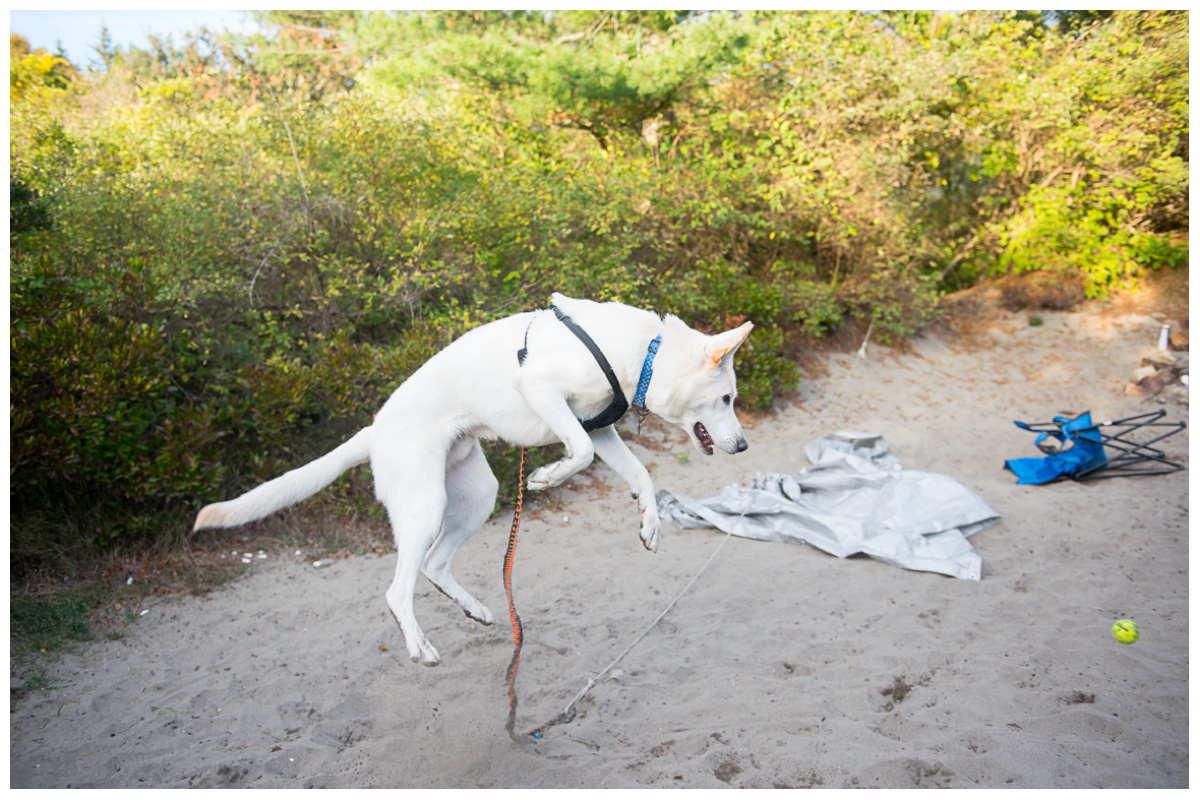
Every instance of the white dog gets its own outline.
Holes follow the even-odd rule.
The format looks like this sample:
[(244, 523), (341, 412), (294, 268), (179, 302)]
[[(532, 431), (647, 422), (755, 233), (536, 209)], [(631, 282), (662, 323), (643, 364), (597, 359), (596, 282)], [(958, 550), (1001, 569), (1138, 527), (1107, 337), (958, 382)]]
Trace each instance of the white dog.
[(416, 622), (412, 599), (419, 572), (462, 607), (469, 618), (492, 625), (494, 615), (455, 580), (450, 569), (457, 550), (491, 516), (498, 487), (478, 440), (498, 438), (517, 446), (538, 446), (560, 441), (565, 445), (565, 458), (533, 471), (527, 485), (534, 490), (556, 486), (600, 458), (628, 483), (641, 511), (640, 538), (649, 550), (658, 550), (660, 523), (651, 477), (612, 427), (629, 402), (687, 430), (697, 448), (711, 456), (714, 445), (730, 455), (748, 447), (732, 406), (737, 391), (731, 358), (754, 326), (749, 322), (734, 330), (711, 336), (695, 331), (678, 319), (623, 305), (570, 299), (555, 293), (550, 309), (517, 314), (470, 331), (425, 363), (392, 394), (371, 425), (328, 454), (229, 501), (205, 506), (197, 517), (194, 530), (235, 526), (258, 519), (312, 496), (350, 468), (370, 461), (378, 497), (389, 513), (399, 558), (386, 600), (400, 626), (411, 660), (434, 666), (440, 658)]

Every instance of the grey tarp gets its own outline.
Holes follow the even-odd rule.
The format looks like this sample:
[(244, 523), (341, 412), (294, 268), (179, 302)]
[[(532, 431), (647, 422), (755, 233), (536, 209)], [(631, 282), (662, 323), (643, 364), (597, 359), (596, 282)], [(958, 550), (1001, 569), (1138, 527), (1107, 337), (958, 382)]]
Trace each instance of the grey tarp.
[(810, 544), (839, 557), (862, 553), (889, 564), (909, 569), (935, 572), (978, 581), (981, 576), (981, 560), (966, 538), (999, 520), (998, 515), (982, 499), (949, 476), (904, 469), (888, 451), (887, 441), (880, 435), (843, 431), (818, 439), (804, 448), (813, 466), (793, 475), (767, 473), (758, 475), (750, 488), (730, 484), (714, 497), (696, 500), (661, 491), (656, 495), (661, 515), (683, 528), (716, 528), (734, 535), (761, 540)]

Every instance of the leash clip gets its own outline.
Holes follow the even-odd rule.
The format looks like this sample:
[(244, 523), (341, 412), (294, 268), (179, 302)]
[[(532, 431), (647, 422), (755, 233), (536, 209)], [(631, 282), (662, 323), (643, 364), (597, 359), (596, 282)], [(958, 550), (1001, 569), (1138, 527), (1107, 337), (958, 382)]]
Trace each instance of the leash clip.
[(649, 411), (643, 407), (635, 407), (635, 413), (638, 419), (638, 423), (637, 436), (640, 437), (641, 433), (642, 424), (649, 414)]

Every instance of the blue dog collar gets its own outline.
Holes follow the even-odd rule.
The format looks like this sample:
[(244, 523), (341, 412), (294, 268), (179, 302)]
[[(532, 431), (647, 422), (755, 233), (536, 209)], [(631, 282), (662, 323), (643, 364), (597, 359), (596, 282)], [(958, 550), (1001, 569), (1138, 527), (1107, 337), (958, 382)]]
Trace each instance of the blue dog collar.
[(661, 333), (650, 342), (647, 355), (644, 361), (638, 384), (632, 403), (635, 408), (645, 411), (646, 394), (652, 377), (652, 367), (655, 356), (661, 343)]

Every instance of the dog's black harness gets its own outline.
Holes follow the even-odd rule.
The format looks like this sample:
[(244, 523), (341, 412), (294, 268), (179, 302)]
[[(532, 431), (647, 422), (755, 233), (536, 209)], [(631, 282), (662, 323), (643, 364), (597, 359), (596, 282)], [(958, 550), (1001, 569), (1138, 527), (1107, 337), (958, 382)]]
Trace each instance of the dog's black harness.
[[(589, 420), (579, 420), (585, 431), (592, 431), (613, 425), (629, 410), (629, 403), (626, 399), (615, 374), (604, 354), (589, 335), (576, 323), (556, 306), (551, 304), (550, 308), (561, 322), (584, 344), (600, 366), (613, 391), (613, 399), (605, 409)], [(525, 346), (517, 352), (519, 364), (523, 364), (527, 351), (529, 325), (525, 337)]]

